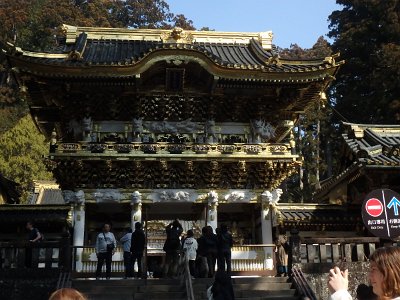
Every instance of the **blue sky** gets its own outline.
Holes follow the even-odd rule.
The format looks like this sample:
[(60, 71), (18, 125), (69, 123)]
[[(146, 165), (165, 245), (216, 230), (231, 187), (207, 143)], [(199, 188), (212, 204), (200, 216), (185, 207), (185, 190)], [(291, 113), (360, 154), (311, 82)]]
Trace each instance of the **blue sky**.
[(340, 9), (335, 0), (166, 0), (170, 7), (170, 11), (176, 14), (183, 14), (194, 22), (194, 26), (199, 29), (207, 26), (218, 31), (235, 31), (256, 32), (273, 30), (274, 38), (274, 44), (281, 47), (289, 47), (291, 43), (296, 43), (304, 48), (310, 48), (315, 43), (319, 36), (328, 34), (328, 17), (332, 11)]

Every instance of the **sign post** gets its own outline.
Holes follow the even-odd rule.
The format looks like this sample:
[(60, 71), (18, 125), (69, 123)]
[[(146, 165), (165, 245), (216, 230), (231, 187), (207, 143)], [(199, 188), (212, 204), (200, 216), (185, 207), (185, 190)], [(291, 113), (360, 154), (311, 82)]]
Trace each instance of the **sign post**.
[(362, 210), (362, 216), (364, 224), (369, 231), (375, 236), (387, 239), (393, 239), (400, 236), (400, 195), (397, 193), (389, 189), (381, 189), (373, 191), (367, 195), (363, 203)]

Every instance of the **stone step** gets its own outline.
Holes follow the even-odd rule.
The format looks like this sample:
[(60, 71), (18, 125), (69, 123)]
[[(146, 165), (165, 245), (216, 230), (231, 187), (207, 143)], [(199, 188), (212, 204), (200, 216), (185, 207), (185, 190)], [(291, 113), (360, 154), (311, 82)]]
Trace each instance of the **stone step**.
[(160, 299), (171, 299), (169, 300), (175, 299), (173, 300), (187, 299), (186, 293), (185, 291), (177, 292), (160, 292), (149, 291), (145, 292), (140, 292), (135, 294), (133, 298), (133, 300), (146, 300), (155, 299), (153, 300)]
[(87, 297), (88, 299), (93, 300), (134, 300), (134, 294), (122, 294), (118, 293), (112, 294), (106, 294), (88, 293), (84, 293)]
[(292, 287), (292, 283), (288, 282), (282, 283), (273, 283), (269, 282), (265, 283), (259, 282), (257, 283), (247, 283), (233, 284), (234, 289), (237, 290), (284, 290), (288, 290)]
[(284, 283), (289, 281), (288, 277), (233, 277), (232, 280), (233, 284), (240, 283), (264, 283), (268, 282), (275, 283)]
[(288, 290), (246, 290), (242, 291), (238, 290), (235, 290), (235, 297), (241, 298), (252, 297), (268, 297), (268, 298), (272, 296), (282, 296), (293, 297), (295, 294), (296, 290), (292, 289)]
[[(74, 279), (71, 285), (86, 294), (90, 299), (101, 300), (129, 300), (162, 299), (176, 300), (187, 299), (184, 284), (180, 279), (130, 279), (112, 278), (109, 280), (95, 280), (87, 279)], [(234, 277), (232, 280), (235, 293), (235, 299), (242, 300), (262, 300), (260, 299), (292, 300), (299, 299), (295, 295), (295, 290), (291, 288), (291, 284), (287, 278), (273, 277)], [(212, 285), (214, 279), (210, 278), (199, 278), (192, 280), (193, 288), (196, 300), (207, 300), (206, 292), (208, 287)]]

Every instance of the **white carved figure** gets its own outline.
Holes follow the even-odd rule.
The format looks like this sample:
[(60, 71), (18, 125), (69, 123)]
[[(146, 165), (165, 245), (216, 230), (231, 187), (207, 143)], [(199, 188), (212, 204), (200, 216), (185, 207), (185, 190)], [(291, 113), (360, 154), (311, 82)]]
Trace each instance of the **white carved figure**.
[(54, 128), (51, 134), (51, 138), (50, 143), (52, 145), (56, 145), (57, 143), (57, 134), (55, 129)]
[(133, 133), (139, 133), (139, 134), (143, 132), (143, 119), (141, 118), (133, 118), (132, 123), (132, 129)]
[(208, 195), (208, 202), (211, 203), (217, 203), (218, 201), (218, 193), (215, 191), (213, 190), (209, 192)]
[(111, 202), (118, 201), (120, 200), (122, 196), (119, 190), (107, 189), (103, 189), (101, 190), (97, 190), (97, 191), (93, 193), (93, 195), (96, 200), (96, 202)]
[(177, 131), (180, 133), (193, 133), (199, 131), (197, 130), (201, 130), (201, 126), (198, 124), (194, 122), (192, 122), (190, 118), (183, 121), (178, 122), (176, 125)]
[(234, 191), (225, 196), (225, 200), (228, 202), (243, 202), (245, 199), (245, 193), (240, 191)]
[(143, 127), (143, 119), (141, 118), (133, 118), (132, 121), (132, 130), (133, 138), (134, 142), (139, 142), (141, 141), (140, 136), (143, 132), (144, 128)]
[(258, 119), (254, 120), (251, 120), (250, 125), (251, 123), (252, 135), (252, 142), (255, 143), (262, 143), (264, 138), (264, 140), (268, 140), (274, 137), (275, 135), (275, 131), (276, 129), (269, 123), (267, 123), (263, 120)]
[(71, 190), (63, 190), (62, 193), (65, 203), (83, 204), (85, 203), (85, 193), (81, 190), (75, 192)]
[(84, 204), (85, 202), (85, 195), (84, 191), (80, 190), (75, 193), (75, 199), (77, 200), (75, 200), (77, 204)]
[(142, 201), (142, 194), (138, 191), (134, 191), (132, 194), (131, 199), (131, 203), (134, 204), (140, 204)]
[(208, 143), (215, 143), (217, 142), (216, 131), (215, 121), (211, 119), (209, 120), (207, 120), (205, 124), (205, 135)]
[(82, 123), (82, 130), (85, 132), (91, 132), (92, 128), (92, 118), (89, 116), (85, 116), (84, 118), (83, 116)]
[(62, 193), (65, 203), (73, 203), (75, 195), (75, 192), (70, 190), (63, 190)]
[(178, 133), (177, 127), (175, 122), (166, 121), (162, 121), (160, 122), (147, 122), (144, 125), (149, 131), (157, 133)]
[(270, 204), (272, 203), (272, 199), (273, 197), (271, 192), (267, 190), (265, 191), (261, 194), (261, 198), (262, 202), (268, 202), (266, 203)]
[(181, 202), (190, 201), (190, 196), (189, 192), (183, 191), (176, 191), (178, 192), (170, 191), (163, 191), (159, 193), (159, 196), (162, 201), (175, 202)]
[(279, 202), (280, 198), (283, 193), (282, 189), (275, 189), (272, 193), (272, 202), (271, 204), (275, 205)]

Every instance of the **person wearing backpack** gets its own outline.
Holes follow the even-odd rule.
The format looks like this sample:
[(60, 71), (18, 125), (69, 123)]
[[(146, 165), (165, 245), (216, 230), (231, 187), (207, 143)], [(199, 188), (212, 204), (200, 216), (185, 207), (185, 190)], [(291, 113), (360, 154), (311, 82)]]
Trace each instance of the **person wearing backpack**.
[(180, 237), (183, 231), (182, 226), (176, 218), (175, 220), (166, 227), (166, 232), (167, 238), (164, 245), (163, 249), (166, 253), (165, 263), (164, 270), (164, 276), (169, 277), (175, 277), (179, 260), (179, 255), (181, 247), (180, 241)]
[(33, 250), (34, 244), (35, 244), (41, 241), (42, 237), (38, 229), (34, 227), (34, 223), (32, 221), (28, 221), (26, 224), (26, 229), (29, 231), (27, 239), (28, 239), (28, 246), (25, 250), (25, 265), (28, 269), (32, 267), (32, 260)]
[(228, 231), (227, 227), (225, 224), (221, 224), (220, 229), (217, 234), (218, 246), (218, 270), (220, 270), (225, 271), (225, 262), (226, 264), (226, 271), (228, 275), (230, 275), (231, 271), (231, 249), (233, 245), (233, 241), (232, 236)]
[(116, 240), (114, 234), (110, 232), (111, 226), (109, 223), (105, 223), (102, 228), (102, 232), (98, 234), (96, 241), (96, 246), (95, 246), (97, 258), (98, 259), (96, 273), (96, 279), (99, 279), (101, 274), (102, 268), (105, 260), (106, 263), (106, 279), (110, 279), (111, 274), (111, 270), (112, 256), (114, 255), (116, 246)]

